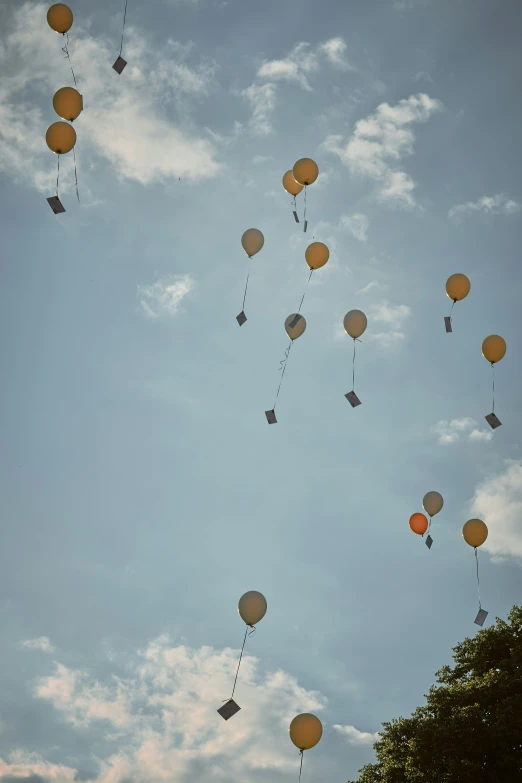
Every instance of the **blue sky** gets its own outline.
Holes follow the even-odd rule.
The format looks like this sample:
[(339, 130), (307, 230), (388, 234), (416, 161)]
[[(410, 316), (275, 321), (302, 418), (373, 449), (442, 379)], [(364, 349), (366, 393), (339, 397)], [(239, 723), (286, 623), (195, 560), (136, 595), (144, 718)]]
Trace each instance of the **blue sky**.
[[(55, 217), (44, 199), (53, 194), (56, 161), (43, 140), (54, 115), (51, 95), (72, 80), (42, 3), (6, 3), (1, 10), (0, 156), (2, 199), (2, 471), (0, 777), (92, 782), (221, 779), (237, 781), (297, 780), (298, 760), (286, 730), (295, 713), (315, 711), (324, 723), (323, 741), (305, 757), (304, 779), (346, 780), (373, 757), (372, 744), (383, 720), (412, 712), (459, 640), (475, 633), (476, 593), (473, 553), (460, 537), (463, 523), (472, 516), (484, 518), (491, 534), (480, 552), (482, 601), (492, 622), (521, 600), (522, 524), (520, 247), (521, 239), (519, 44), (522, 17), (517, 2), (398, 0), (223, 2), (129, 2), (122, 76), (110, 68), (119, 48), (123, 3), (78, 3), (69, 48), (86, 109), (75, 123), (81, 206), (75, 200), (72, 156), (63, 158), (60, 194), (67, 212)], [(282, 323), (298, 306), (307, 277), (304, 251), (313, 237), (329, 245), (330, 262), (314, 274), (303, 307), (308, 329), (293, 347), (277, 407), (278, 425), (268, 426), (263, 412), (272, 406), (287, 340)], [(243, 710), (226, 724), (215, 712), (230, 691), (243, 631), (236, 607), (240, 595), (251, 588), (265, 593), (269, 611), (248, 643), (236, 697)], [(308, 234), (295, 224), (280, 178), (303, 155), (317, 160), (321, 176), (308, 192)], [(353, 410), (343, 396), (351, 387), (351, 342), (341, 328), (344, 314), (355, 307), (368, 314), (368, 328), (357, 351), (355, 388), (363, 404)], [(491, 409), (491, 371), (481, 354), (482, 339), (493, 332), (505, 337), (508, 351), (497, 369), (496, 411), (503, 425), (493, 433), (483, 418)], [(434, 522), (432, 551), (407, 526), (428, 490), (441, 491), (446, 504)], [(262, 229), (266, 243), (252, 264), (244, 327), (237, 326), (248, 262), (239, 241), (249, 226)], [(446, 336), (442, 317), (450, 312), (444, 281), (456, 271), (471, 277), (471, 295), (454, 309), (454, 333)]]

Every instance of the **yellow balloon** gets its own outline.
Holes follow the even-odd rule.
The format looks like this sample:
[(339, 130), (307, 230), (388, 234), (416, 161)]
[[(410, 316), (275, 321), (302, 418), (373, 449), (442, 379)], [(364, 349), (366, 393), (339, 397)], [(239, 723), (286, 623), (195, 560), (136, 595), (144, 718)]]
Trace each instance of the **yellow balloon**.
[(430, 491), (424, 496), (423, 501), (423, 505), (424, 509), (429, 516), (432, 517), (440, 512), (444, 504), (443, 498), (441, 494), (435, 491)]
[(49, 8), (47, 14), (47, 22), (52, 29), (58, 33), (65, 34), (71, 27), (73, 23), (73, 15), (71, 9), (66, 5), (62, 3), (56, 3)]
[(486, 540), (488, 536), (488, 529), (485, 523), (479, 519), (471, 519), (466, 522), (463, 527), (462, 534), (465, 541), (471, 546), (475, 548), (481, 546)]
[(292, 170), (288, 170), (284, 175), (282, 181), (283, 186), (286, 191), (292, 195), (296, 196), (300, 193), (304, 186), (296, 181), (293, 176)]
[(315, 715), (308, 713), (303, 713), (295, 717), (292, 721), (289, 728), (290, 739), (299, 750), (308, 750), (318, 744), (322, 736), (323, 728), (320, 720)]
[(309, 185), (316, 181), (319, 173), (318, 165), (310, 158), (301, 158), (294, 164), (292, 172), (294, 178), (300, 185)]
[(484, 339), (482, 346), (482, 354), (487, 361), (493, 364), (499, 362), (505, 355), (507, 346), (505, 341), (501, 336), (495, 335), (491, 335)]
[(305, 255), (306, 262), (311, 269), (316, 269), (320, 268), (326, 264), (329, 258), (330, 252), (327, 246), (321, 242), (313, 242), (306, 248)]
[[(295, 340), (303, 334), (306, 328), (306, 320), (302, 315), (293, 313), (286, 318), (284, 326), (287, 334), (291, 340)], [(296, 324), (291, 329), (290, 325), (296, 318), (298, 319)]]
[(238, 611), (242, 619), (247, 625), (252, 626), (258, 623), (264, 616), (267, 610), (267, 602), (265, 597), (258, 591), (249, 591), (241, 596), (238, 605)]
[(241, 243), (249, 258), (258, 253), (262, 248), (264, 244), (264, 237), (261, 231), (252, 227), (244, 232), (241, 239)]
[(345, 316), (343, 322), (345, 330), (352, 338), (357, 339), (363, 334), (367, 327), (367, 319), (365, 314), (359, 310), (351, 310)]
[(75, 88), (69, 87), (63, 87), (56, 92), (53, 98), (53, 107), (58, 116), (65, 120), (72, 122), (79, 116), (83, 108), (83, 100), (81, 95)]
[(446, 283), (446, 292), (449, 298), (456, 302), (465, 298), (468, 294), (470, 290), (470, 281), (465, 274), (457, 273), (449, 277)]
[(67, 122), (59, 121), (52, 124), (48, 129), (46, 133), (46, 142), (51, 151), (57, 154), (65, 154), (71, 151), (75, 145), (77, 137), (75, 129)]

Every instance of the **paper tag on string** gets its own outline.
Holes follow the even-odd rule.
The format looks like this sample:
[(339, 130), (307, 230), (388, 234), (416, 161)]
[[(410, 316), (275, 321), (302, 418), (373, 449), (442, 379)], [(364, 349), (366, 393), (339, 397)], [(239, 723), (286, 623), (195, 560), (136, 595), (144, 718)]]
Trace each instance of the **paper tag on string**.
[(224, 720), (227, 720), (237, 713), (241, 709), (237, 703), (232, 699), (231, 699), (216, 711), (222, 716)]
[(120, 56), (119, 55), (112, 67), (117, 73), (121, 75), (122, 71), (123, 71), (127, 64), (127, 61), (126, 61)]
[(482, 626), (488, 614), (488, 612), (482, 609), (480, 609), (474, 621), (474, 623), (480, 626)]
[(352, 408), (356, 407), (362, 403), (354, 391), (352, 391), (344, 395), (346, 399), (350, 402)]
[(451, 317), (449, 316), (444, 317), (444, 318), (446, 333), (448, 333), (452, 332), (452, 330)]
[(295, 217), (295, 222), (298, 223), (300, 222), (299, 219), (298, 215), (296, 211), (293, 211), (294, 219)]
[(496, 429), (497, 427), (501, 426), (501, 422), (498, 418), (495, 413), (491, 413), (484, 417), (492, 429)]
[(247, 318), (243, 310), (237, 317), (236, 315), (236, 319), (240, 327), (241, 326), (247, 321)]
[(51, 208), (55, 214), (63, 213), (66, 211), (61, 202), (58, 196), (48, 197), (47, 200)]
[(304, 231), (306, 234), (307, 229), (308, 221), (305, 220), (304, 225)]
[(426, 539), (425, 543), (429, 550), (430, 549), (431, 549), (433, 542), (433, 540), (429, 534)]
[(277, 423), (276, 415), (275, 414), (275, 410), (268, 410), (270, 411), (265, 411), (265, 415), (268, 423), (270, 424)]
[(296, 314), (292, 320), (288, 325), (289, 330), (290, 329), (294, 329), (301, 319), (303, 317), (299, 314)]

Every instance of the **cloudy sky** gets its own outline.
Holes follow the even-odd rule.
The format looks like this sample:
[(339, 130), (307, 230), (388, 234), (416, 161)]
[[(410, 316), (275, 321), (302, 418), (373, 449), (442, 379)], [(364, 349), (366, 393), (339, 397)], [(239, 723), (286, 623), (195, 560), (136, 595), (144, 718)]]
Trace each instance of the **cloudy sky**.
[[(412, 712), (459, 640), (476, 632), (477, 597), (473, 553), (460, 537), (463, 523), (473, 515), (485, 519), (491, 534), (480, 552), (482, 602), (491, 622), (506, 615), (521, 594), (522, 522), (520, 246), (521, 230), (519, 52), (522, 18), (517, 0), (351, 0), (264, 0), (129, 0), (123, 55), (129, 64), (120, 77), (110, 68), (119, 50), (124, 2), (77, 2), (69, 49), (85, 108), (77, 122), (78, 205), (71, 154), (62, 159), (60, 193), (67, 212), (55, 217), (45, 200), (55, 192), (56, 159), (45, 146), (45, 130), (55, 119), (51, 96), (72, 79), (58, 36), (46, 25), (46, 4), (9, 0), (0, 8), (0, 186), (2, 190), (1, 334), (3, 365), (2, 400), (0, 596), (1, 645), (0, 778), (4, 783), (205, 781), (297, 782), (298, 755), (288, 738), (288, 723), (297, 712), (314, 711), (324, 723), (323, 741), (305, 757), (303, 783), (318, 778), (343, 783), (373, 757), (372, 744), (383, 720)], [(314, 274), (303, 306), (308, 328), (292, 349), (277, 407), (278, 425), (268, 426), (263, 412), (272, 407), (287, 342), (282, 323), (297, 308), (308, 276), (303, 251), (314, 237), (330, 246), (330, 263)], [(236, 608), (240, 595), (251, 588), (265, 593), (269, 610), (248, 644), (235, 697), (243, 710), (226, 724), (215, 711), (230, 693), (243, 630)], [(308, 234), (294, 220), (280, 178), (303, 155), (317, 160), (321, 175), (307, 194)], [(430, 489), (443, 493), (445, 506), (434, 522), (432, 551), (408, 529), (408, 521)], [(355, 307), (366, 311), (369, 326), (357, 348), (355, 389), (363, 404), (353, 410), (343, 396), (351, 387), (351, 342), (342, 329), (343, 315)], [(493, 433), (483, 417), (491, 411), (491, 369), (481, 355), (481, 342), (491, 332), (505, 336), (508, 353), (497, 369), (495, 409), (503, 425)], [(237, 326), (248, 264), (239, 239), (249, 226), (263, 230), (266, 245), (252, 263), (244, 327)], [(471, 294), (454, 309), (454, 333), (444, 332), (446, 278), (457, 271), (471, 277)]]

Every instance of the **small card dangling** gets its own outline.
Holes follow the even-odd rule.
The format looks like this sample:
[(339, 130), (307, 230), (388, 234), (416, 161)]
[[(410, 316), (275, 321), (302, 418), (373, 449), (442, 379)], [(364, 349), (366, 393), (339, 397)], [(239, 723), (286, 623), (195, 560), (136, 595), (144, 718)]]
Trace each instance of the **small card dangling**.
[(275, 410), (271, 409), (273, 410), (265, 411), (265, 415), (268, 423), (270, 424), (277, 423), (276, 415), (275, 414)]
[(474, 621), (474, 623), (480, 626), (482, 626), (488, 614), (488, 612), (482, 609), (480, 609)]
[(232, 699), (231, 699), (222, 706), (222, 707), (217, 710), (224, 720), (227, 720), (237, 713), (241, 709), (237, 703)]
[(127, 64), (127, 60), (126, 62), (121, 56), (118, 56), (115, 62), (112, 67), (117, 73), (121, 75), (122, 71), (123, 71)]
[(55, 214), (63, 213), (66, 211), (61, 202), (58, 196), (54, 196), (52, 197), (48, 197), (47, 200), (51, 208)]
[(295, 222), (298, 223), (300, 222), (299, 219), (298, 215), (296, 211), (293, 211), (294, 219), (295, 217)]
[(433, 540), (429, 534), (426, 539), (425, 543), (429, 550), (430, 549), (431, 549), (433, 542)]
[(452, 332), (452, 330), (451, 317), (449, 316), (445, 317), (444, 318), (446, 333), (448, 333)]
[(352, 408), (356, 407), (361, 404), (362, 404), (358, 397), (354, 391), (351, 391), (343, 396), (350, 402)]
[(243, 310), (237, 317), (236, 315), (236, 319), (240, 327), (241, 326), (247, 321), (247, 318)]
[(296, 314), (292, 320), (288, 325), (289, 330), (290, 329), (294, 329), (301, 319), (303, 317), (299, 314)]
[(307, 230), (307, 226), (308, 222), (309, 221), (305, 220), (304, 225), (304, 230), (305, 234)]
[(484, 417), (492, 429), (496, 429), (497, 427), (501, 426), (501, 422), (498, 418), (495, 413), (491, 413)]

